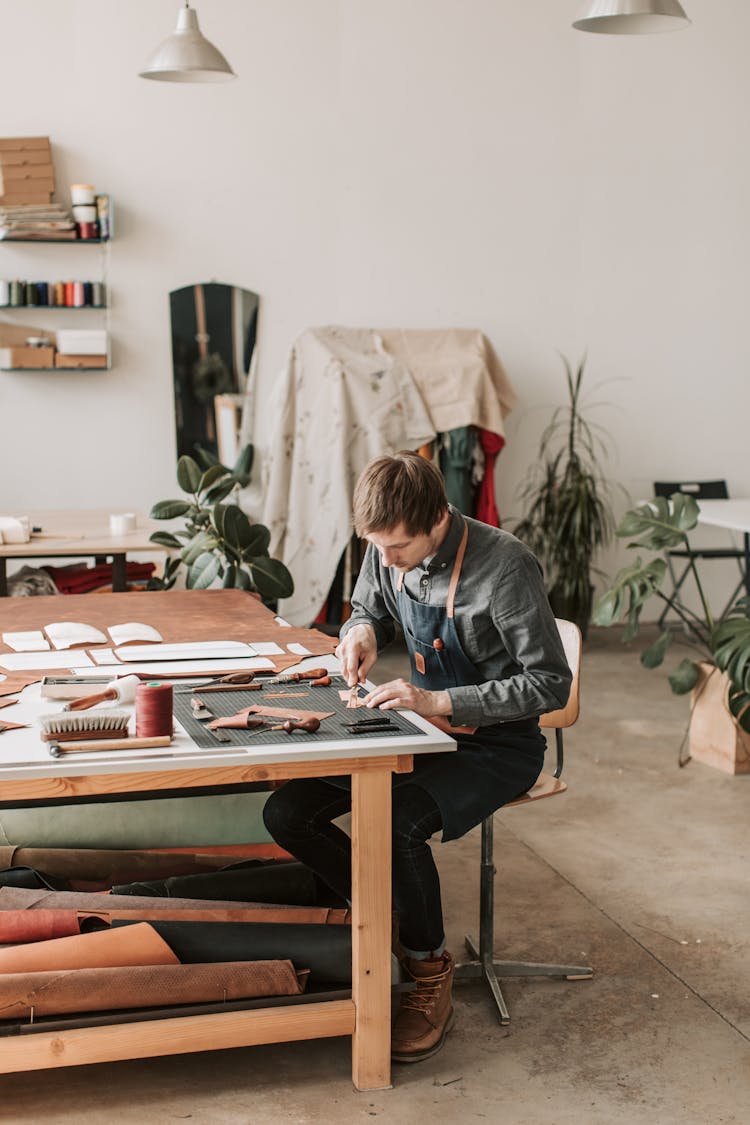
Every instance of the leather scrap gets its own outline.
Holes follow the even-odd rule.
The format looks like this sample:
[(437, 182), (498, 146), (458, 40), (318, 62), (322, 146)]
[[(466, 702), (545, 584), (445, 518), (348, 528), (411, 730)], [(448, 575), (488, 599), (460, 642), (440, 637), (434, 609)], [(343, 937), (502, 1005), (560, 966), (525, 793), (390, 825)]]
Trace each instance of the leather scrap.
[(136, 922), (124, 929), (112, 928), (102, 931), (58, 938), (0, 949), (0, 974), (67, 969), (144, 965), (177, 964), (180, 960), (167, 943), (148, 922)]

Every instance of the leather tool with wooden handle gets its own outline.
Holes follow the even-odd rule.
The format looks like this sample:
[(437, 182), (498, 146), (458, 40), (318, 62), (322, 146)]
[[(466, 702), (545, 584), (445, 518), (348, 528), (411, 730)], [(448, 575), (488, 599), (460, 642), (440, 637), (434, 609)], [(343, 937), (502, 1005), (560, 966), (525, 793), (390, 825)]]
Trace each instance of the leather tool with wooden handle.
[(112, 701), (126, 704), (135, 702), (135, 691), (140, 682), (140, 677), (134, 674), (113, 681), (105, 690), (71, 700), (62, 707), (62, 711), (75, 711), (86, 710), (103, 702)]

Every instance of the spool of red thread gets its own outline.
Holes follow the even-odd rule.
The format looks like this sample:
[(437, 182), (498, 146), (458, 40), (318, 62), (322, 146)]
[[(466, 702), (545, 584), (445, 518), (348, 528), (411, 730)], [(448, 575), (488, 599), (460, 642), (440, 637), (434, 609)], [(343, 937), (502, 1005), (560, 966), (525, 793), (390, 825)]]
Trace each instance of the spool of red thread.
[(172, 685), (156, 681), (149, 681), (136, 686), (135, 705), (136, 737), (148, 737), (173, 736), (173, 692)]

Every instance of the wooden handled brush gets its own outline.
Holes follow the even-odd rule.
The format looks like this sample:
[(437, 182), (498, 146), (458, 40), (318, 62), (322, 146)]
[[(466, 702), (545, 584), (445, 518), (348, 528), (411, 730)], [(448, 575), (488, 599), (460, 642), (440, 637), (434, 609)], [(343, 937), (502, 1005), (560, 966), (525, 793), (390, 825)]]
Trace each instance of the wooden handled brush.
[(101, 711), (88, 714), (78, 714), (62, 713), (40, 717), (41, 733), (42, 741), (55, 743), (85, 739), (124, 739), (128, 737), (129, 712), (119, 711)]

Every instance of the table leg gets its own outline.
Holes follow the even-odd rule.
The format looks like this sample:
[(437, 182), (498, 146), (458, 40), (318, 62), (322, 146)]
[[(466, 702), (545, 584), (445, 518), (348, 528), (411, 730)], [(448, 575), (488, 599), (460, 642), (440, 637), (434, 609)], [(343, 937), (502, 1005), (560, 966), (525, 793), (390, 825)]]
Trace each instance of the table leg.
[(3, 556), (0, 560), (0, 596), (7, 596), (7, 577), (6, 560)]
[(391, 886), (391, 801), (392, 783), (390, 769), (354, 773), (352, 781), (352, 993), (355, 1006), (355, 1028), (352, 1040), (352, 1076), (355, 1087), (361, 1091), (390, 1088)]
[(127, 589), (126, 572), (126, 555), (123, 553), (112, 555), (112, 592), (125, 592)]

